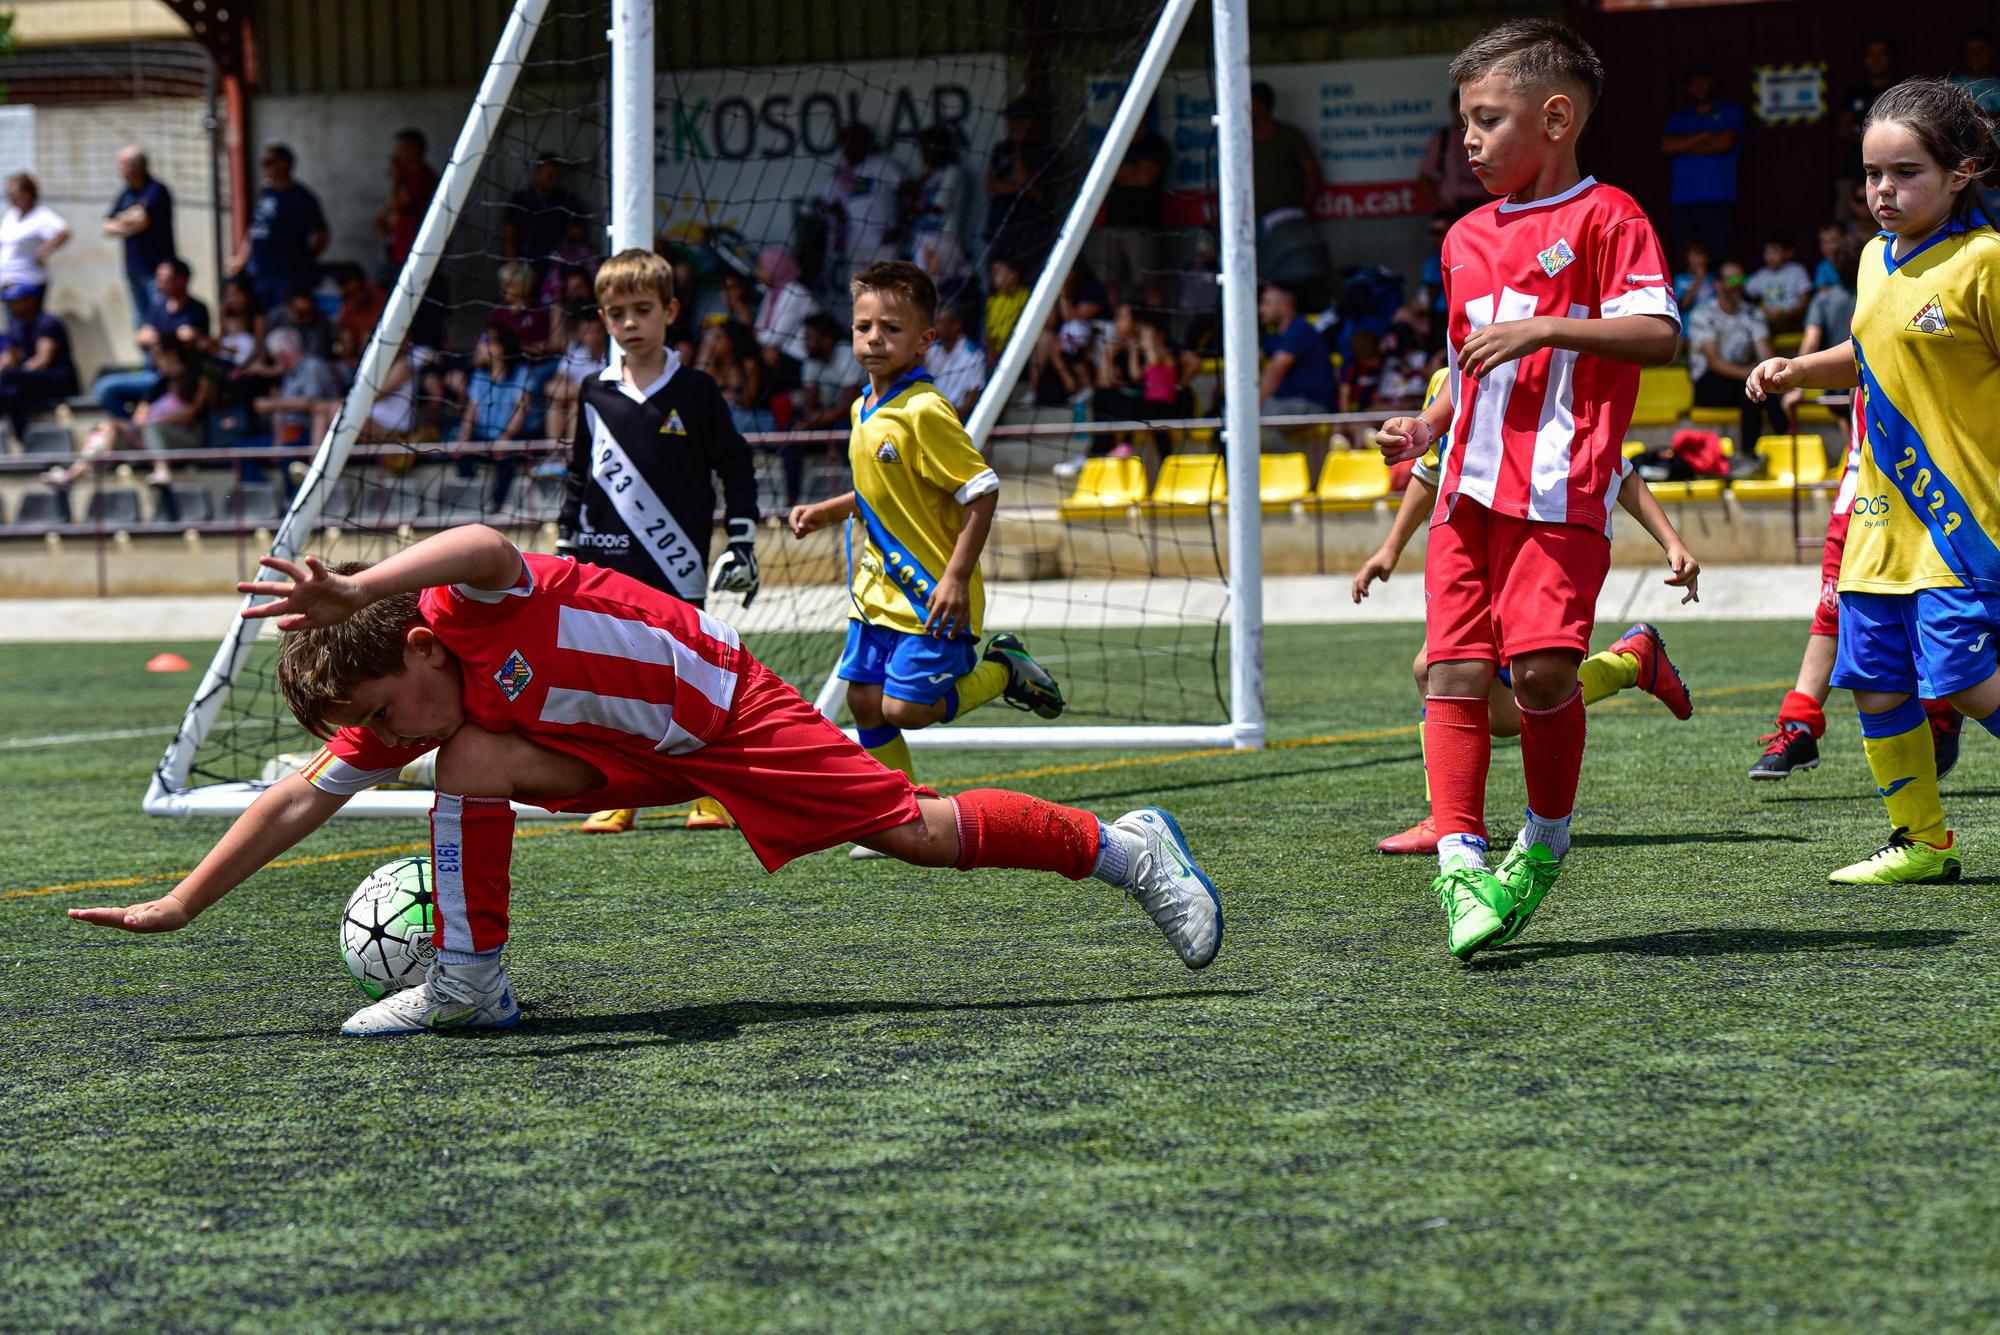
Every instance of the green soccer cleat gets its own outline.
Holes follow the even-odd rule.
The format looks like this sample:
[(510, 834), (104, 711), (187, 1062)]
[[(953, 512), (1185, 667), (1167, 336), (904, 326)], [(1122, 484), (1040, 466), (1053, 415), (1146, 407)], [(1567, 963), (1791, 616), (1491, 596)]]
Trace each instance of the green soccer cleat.
[(1908, 838), (1907, 827), (1897, 827), (1889, 841), (1868, 858), (1830, 873), (1828, 879), (1832, 884), (1859, 885), (1930, 884), (1958, 882), (1962, 870), (1956, 838), (1948, 832), (1951, 842), (1942, 849)]
[(1558, 878), (1562, 860), (1553, 856), (1546, 845), (1538, 841), (1525, 850), (1516, 843), (1509, 851), (1495, 873), (1512, 898), (1513, 908), (1506, 921), (1503, 934), (1489, 944), (1498, 945), (1512, 941), (1521, 934)]
[(1506, 886), (1485, 868), (1459, 865), (1441, 874), (1432, 884), (1448, 919), (1448, 950), (1456, 959), (1465, 960), (1481, 949), (1497, 943), (1505, 930), (1505, 920), (1513, 905)]
[(1051, 674), (1031, 657), (1018, 637), (1003, 632), (992, 637), (983, 656), (984, 661), (1002, 662), (1008, 669), (1009, 682), (1002, 696), (1011, 705), (1034, 713), (1043, 719), (1055, 719), (1063, 713), (1065, 704), (1060, 688)]

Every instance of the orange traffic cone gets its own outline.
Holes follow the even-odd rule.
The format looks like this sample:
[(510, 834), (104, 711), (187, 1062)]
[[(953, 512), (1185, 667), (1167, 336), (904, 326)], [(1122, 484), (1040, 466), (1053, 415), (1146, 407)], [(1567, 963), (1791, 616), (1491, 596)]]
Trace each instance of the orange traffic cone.
[(163, 652), (148, 660), (144, 669), (149, 672), (182, 672), (190, 670), (190, 664), (187, 659), (176, 653)]

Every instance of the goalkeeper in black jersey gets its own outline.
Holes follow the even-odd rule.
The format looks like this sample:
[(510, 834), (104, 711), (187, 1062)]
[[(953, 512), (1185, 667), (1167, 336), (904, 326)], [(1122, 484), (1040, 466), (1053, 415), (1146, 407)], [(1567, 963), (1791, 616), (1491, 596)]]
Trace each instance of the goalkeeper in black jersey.
[[(747, 607), (758, 590), (756, 485), (752, 457), (714, 380), (685, 365), (664, 344), (665, 329), (677, 313), (672, 269), (652, 251), (630, 249), (610, 258), (596, 274), (595, 295), (608, 331), (623, 352), (622, 364), (582, 382), (563, 507), (558, 522), (557, 554), (613, 569), (700, 607), (711, 591), (737, 592)], [(597, 813), (581, 826), (588, 833), (617, 833), (634, 828), (635, 810), (615, 809)], [(701, 798), (688, 816), (688, 828), (729, 828), (731, 819), (713, 798)], [(710, 565), (718, 476), (723, 483), (728, 548)]]

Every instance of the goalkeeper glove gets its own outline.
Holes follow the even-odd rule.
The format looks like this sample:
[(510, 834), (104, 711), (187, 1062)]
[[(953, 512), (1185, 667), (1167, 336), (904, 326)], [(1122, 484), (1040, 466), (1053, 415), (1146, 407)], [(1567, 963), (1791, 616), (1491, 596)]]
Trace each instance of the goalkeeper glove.
[(728, 548), (711, 569), (708, 585), (710, 595), (724, 590), (740, 594), (747, 610), (759, 590), (760, 575), (754, 547), (755, 521), (746, 517), (728, 520)]

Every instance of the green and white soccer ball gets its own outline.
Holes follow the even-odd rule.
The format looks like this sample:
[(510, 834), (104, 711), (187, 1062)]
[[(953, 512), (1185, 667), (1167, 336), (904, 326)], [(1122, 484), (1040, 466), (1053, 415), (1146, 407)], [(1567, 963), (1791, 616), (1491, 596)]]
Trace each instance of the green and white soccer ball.
[(343, 912), (339, 933), (344, 961), (355, 982), (368, 997), (375, 1000), (423, 981), (436, 952), (432, 938), (436, 923), (433, 900), (430, 858), (412, 855), (377, 868), (356, 887)]

